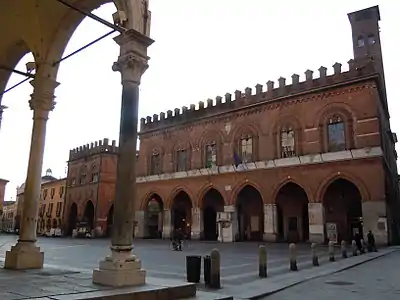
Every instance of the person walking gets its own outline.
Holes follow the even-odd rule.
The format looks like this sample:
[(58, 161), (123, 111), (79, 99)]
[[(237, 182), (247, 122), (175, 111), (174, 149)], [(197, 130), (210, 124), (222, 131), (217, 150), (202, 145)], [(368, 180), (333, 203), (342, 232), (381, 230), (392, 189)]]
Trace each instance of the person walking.
[(375, 239), (374, 235), (370, 229), (367, 235), (368, 245), (368, 249), (371, 253), (372, 251), (377, 252), (376, 244), (375, 243)]

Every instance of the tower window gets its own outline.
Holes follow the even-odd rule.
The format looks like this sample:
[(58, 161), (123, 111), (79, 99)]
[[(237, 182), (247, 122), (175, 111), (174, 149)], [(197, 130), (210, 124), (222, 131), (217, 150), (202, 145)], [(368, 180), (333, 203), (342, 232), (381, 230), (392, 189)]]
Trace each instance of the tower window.
[(368, 44), (371, 45), (375, 44), (376, 42), (375, 36), (373, 35), (369, 35), (368, 38)]
[(357, 41), (357, 46), (359, 47), (363, 47), (365, 44), (363, 37), (359, 37)]

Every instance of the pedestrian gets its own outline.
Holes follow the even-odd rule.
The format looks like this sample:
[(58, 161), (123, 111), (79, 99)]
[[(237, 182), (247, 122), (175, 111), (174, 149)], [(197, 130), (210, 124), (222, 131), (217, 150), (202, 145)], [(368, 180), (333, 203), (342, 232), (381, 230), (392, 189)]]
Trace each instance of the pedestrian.
[(358, 249), (361, 253), (363, 246), (362, 248), (361, 238), (358, 232), (354, 235), (354, 240), (356, 243)]
[(368, 248), (369, 252), (373, 252), (371, 251), (377, 252), (376, 244), (375, 243), (375, 239), (374, 235), (370, 229), (367, 235), (368, 244)]

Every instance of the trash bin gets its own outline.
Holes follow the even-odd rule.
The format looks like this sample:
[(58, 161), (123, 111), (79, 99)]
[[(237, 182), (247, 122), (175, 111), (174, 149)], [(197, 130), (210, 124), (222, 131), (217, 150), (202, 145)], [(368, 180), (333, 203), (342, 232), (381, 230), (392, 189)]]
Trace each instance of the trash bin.
[(205, 285), (207, 288), (210, 284), (211, 280), (211, 257), (208, 255), (207, 255), (203, 257), (203, 259), (204, 265), (203, 263), (204, 269), (204, 279)]
[(186, 260), (186, 261), (187, 281), (193, 283), (199, 283), (200, 281), (201, 267), (201, 256), (188, 256), (187, 255)]

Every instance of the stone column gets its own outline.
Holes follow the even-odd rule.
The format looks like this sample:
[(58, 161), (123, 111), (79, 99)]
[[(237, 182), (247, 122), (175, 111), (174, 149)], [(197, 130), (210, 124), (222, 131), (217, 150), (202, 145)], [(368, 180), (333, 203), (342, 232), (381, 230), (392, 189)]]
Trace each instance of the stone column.
[(171, 210), (164, 210), (163, 217), (163, 223), (162, 238), (164, 239), (168, 239), (171, 237), (171, 233), (173, 229), (172, 226), (172, 214)]
[(145, 221), (145, 212), (143, 211), (136, 211), (135, 214), (135, 219), (137, 223), (137, 224), (135, 227), (135, 238), (144, 238), (146, 234), (146, 225), (147, 225)]
[(276, 205), (274, 204), (265, 204), (264, 207), (264, 235), (263, 237), (264, 241), (273, 242), (275, 242), (277, 238), (277, 214)]
[(54, 107), (54, 90), (60, 84), (51, 79), (37, 76), (31, 83), (34, 88), (33, 93), (29, 102), (30, 106), (33, 111), (33, 125), (27, 175), (24, 193), (24, 199), (20, 224), (20, 235), (17, 244), (11, 248), (11, 251), (7, 251), (6, 255), (5, 266), (6, 269), (38, 269), (43, 267), (44, 255), (36, 245), (36, 231), (37, 225), (41, 184), (41, 176), (45, 144), (46, 128), (49, 113)]
[(146, 272), (142, 269), (140, 260), (133, 255), (132, 251), (133, 235), (135, 215), (134, 211), (136, 198), (136, 162), (138, 111), (139, 97), (139, 87), (141, 76), (148, 67), (147, 47), (152, 44), (153, 40), (135, 30), (129, 30), (114, 39), (120, 46), (120, 56), (118, 60), (113, 66), (113, 70), (121, 72), (122, 82), (122, 95), (119, 146), (117, 169), (116, 192), (114, 206), (114, 220), (112, 238), (111, 255), (106, 257), (99, 265), (99, 269), (93, 271), (93, 283), (115, 287), (120, 286), (132, 286), (145, 284)]
[(368, 201), (368, 202), (362, 202), (363, 228), (364, 239), (365, 241), (369, 230), (371, 230), (375, 236), (376, 244), (384, 245), (388, 243), (388, 228), (386, 212), (387, 208), (386, 207), (386, 203), (383, 201)]
[(191, 239), (196, 240), (200, 240), (203, 227), (202, 224), (202, 212), (200, 208), (192, 208), (192, 214)]
[(309, 226), (309, 241), (315, 243), (323, 243), (325, 239), (324, 228), (324, 208), (322, 203), (310, 203), (308, 204)]

